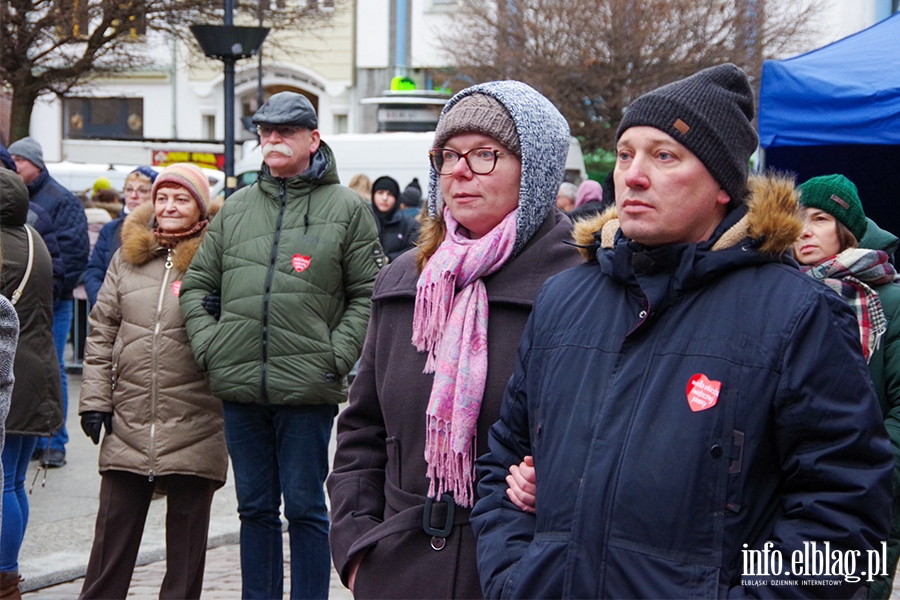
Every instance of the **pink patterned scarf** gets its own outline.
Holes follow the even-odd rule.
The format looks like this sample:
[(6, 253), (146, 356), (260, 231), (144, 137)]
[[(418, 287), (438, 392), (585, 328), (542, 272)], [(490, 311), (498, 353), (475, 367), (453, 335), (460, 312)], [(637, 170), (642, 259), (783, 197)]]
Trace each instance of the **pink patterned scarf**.
[(473, 506), (473, 481), (474, 439), (485, 387), (488, 362), (487, 350), (488, 296), (481, 278), (499, 270), (511, 256), (516, 238), (516, 209), (511, 212), (492, 230), (480, 239), (469, 239), (460, 233), (461, 227), (445, 207), (443, 216), (448, 230), (444, 241), (425, 266), (417, 282), (412, 342), (418, 350), (428, 353), (424, 373), (436, 373), (426, 413), (426, 435), (425, 458), (428, 464), (427, 475), (430, 479), (429, 497), (440, 498), (444, 492), (452, 492), (457, 505), (469, 507)]

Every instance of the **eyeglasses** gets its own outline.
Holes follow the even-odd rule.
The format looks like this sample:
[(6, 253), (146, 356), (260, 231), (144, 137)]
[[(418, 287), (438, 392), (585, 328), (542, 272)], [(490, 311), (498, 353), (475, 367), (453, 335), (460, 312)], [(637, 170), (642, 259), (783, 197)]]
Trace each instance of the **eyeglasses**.
[(281, 138), (291, 137), (301, 130), (301, 127), (282, 125), (273, 126), (271, 125), (258, 125), (257, 130), (258, 134), (263, 137), (267, 137), (271, 136), (273, 132), (277, 132)]
[(125, 195), (137, 194), (140, 195), (149, 195), (151, 192), (151, 188), (145, 187), (133, 188), (135, 187), (125, 187), (124, 190)]
[(460, 159), (464, 159), (469, 169), (475, 174), (484, 175), (492, 173), (496, 165), (499, 156), (510, 156), (512, 153), (498, 151), (488, 147), (480, 147), (462, 153), (446, 148), (433, 148), (429, 153), (431, 164), (440, 175), (450, 175)]

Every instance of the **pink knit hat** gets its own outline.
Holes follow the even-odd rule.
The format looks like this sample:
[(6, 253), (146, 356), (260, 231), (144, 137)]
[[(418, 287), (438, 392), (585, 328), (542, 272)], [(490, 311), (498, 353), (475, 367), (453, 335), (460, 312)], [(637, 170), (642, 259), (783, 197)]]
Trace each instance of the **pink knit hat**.
[(155, 199), (157, 190), (166, 185), (176, 185), (187, 190), (197, 203), (200, 208), (200, 220), (206, 219), (208, 215), (209, 197), (210, 192), (208, 179), (201, 168), (189, 163), (177, 163), (167, 167), (157, 176), (152, 188), (152, 193), (151, 197)]
[(601, 184), (592, 180), (585, 180), (578, 188), (575, 201), (575, 208), (578, 208), (590, 201), (602, 201), (603, 193)]

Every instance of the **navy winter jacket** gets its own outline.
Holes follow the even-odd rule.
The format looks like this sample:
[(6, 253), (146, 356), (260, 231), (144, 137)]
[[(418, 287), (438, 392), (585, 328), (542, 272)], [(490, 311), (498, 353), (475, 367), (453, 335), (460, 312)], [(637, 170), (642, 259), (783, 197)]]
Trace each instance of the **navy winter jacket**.
[[(848, 597), (866, 580), (851, 581), (866, 569), (867, 552), (887, 539), (890, 524), (892, 456), (881, 413), (860, 349), (854, 314), (840, 297), (799, 271), (783, 253), (790, 245), (796, 212), (791, 183), (769, 183), (768, 193), (756, 194), (749, 214), (744, 206), (730, 213), (708, 242), (645, 248), (624, 238), (609, 214), (575, 226), (585, 245), (597, 230), (596, 260), (551, 277), (538, 297), (521, 341), (517, 365), (489, 440), (490, 451), (478, 461), (479, 496), (471, 521), (478, 540), (479, 570), (486, 598), (589, 598)], [(860, 551), (850, 583), (843, 577), (784, 575), (806, 541), (821, 550)], [(519, 511), (505, 496), (508, 467), (533, 454), (537, 481), (536, 516)], [(763, 549), (768, 541), (783, 559), (780, 576), (751, 576), (745, 565), (746, 551)], [(834, 580), (835, 586), (806, 585), (799, 580)]]
[(101, 229), (85, 270), (83, 283), (91, 308), (95, 304), (101, 286), (105, 278), (106, 272), (113, 256), (121, 244), (121, 230), (126, 214), (103, 225)]
[(62, 259), (52, 220), (48, 212), (33, 202), (29, 202), (29, 208), (26, 222), (38, 232), (43, 240), (51, 256), (53, 269), (53, 301), (60, 300), (65, 282), (65, 268)]
[(87, 263), (89, 251), (89, 242), (87, 230), (87, 222), (83, 206), (75, 196), (50, 176), (45, 167), (36, 179), (28, 186), (31, 201), (45, 209), (51, 216), (65, 270), (65, 280), (60, 300), (72, 299), (71, 292), (77, 285)]

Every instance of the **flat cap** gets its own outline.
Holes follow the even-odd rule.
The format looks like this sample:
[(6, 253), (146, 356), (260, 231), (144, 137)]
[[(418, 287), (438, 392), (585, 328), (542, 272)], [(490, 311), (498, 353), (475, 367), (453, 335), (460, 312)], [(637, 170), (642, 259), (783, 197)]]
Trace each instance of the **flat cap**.
[(312, 130), (317, 129), (317, 118), (315, 110), (307, 97), (301, 94), (293, 92), (281, 92), (271, 96), (256, 112), (252, 118), (252, 124), (257, 125), (284, 125), (300, 127)]

